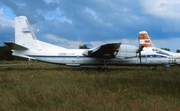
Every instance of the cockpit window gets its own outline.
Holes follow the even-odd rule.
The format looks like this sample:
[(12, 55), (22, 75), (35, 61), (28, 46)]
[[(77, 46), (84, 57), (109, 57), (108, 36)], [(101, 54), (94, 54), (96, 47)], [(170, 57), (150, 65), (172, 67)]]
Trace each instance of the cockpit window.
[(169, 54), (162, 51), (157, 50), (156, 53), (164, 55), (168, 55), (169, 57)]

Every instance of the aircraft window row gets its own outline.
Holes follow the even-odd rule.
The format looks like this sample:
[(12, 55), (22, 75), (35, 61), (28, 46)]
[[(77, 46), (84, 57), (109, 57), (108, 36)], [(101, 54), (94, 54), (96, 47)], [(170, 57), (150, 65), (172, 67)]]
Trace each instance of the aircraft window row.
[(166, 55), (170, 55), (160, 50), (156, 49), (152, 49), (152, 51), (157, 53), (159, 54)]
[(74, 53), (59, 53), (60, 56), (74, 56), (76, 54)]
[(156, 57), (163, 57), (160, 55), (150, 55), (149, 57), (151, 58)]
[(59, 53), (60, 56), (66, 56), (66, 53)]
[(170, 55), (161, 51), (160, 51), (156, 53), (164, 55)]

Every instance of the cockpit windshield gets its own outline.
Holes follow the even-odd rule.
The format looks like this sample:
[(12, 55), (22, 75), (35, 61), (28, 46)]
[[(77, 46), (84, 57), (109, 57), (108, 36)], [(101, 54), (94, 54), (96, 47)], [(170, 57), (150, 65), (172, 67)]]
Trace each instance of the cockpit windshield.
[(153, 51), (159, 54), (166, 55), (170, 56), (169, 55), (169, 54), (162, 50), (158, 49), (152, 49)]

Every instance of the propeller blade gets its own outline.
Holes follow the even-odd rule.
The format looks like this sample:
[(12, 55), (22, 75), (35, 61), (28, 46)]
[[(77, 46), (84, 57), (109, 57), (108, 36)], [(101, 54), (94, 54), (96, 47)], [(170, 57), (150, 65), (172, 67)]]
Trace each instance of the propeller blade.
[(141, 63), (141, 50), (139, 53), (140, 65)]
[(142, 49), (143, 51), (144, 46), (142, 46), (135, 52), (138, 53), (139, 53), (139, 57), (140, 63), (141, 65), (141, 59), (142, 61), (141, 57), (142, 59), (141, 54)]

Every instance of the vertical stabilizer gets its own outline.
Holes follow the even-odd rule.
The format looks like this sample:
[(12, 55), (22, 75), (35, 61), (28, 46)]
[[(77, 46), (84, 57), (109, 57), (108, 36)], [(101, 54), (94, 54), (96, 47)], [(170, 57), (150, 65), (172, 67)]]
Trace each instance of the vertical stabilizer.
[(16, 17), (15, 20), (15, 43), (29, 48), (32, 49), (41, 49), (39, 43), (39, 42), (36, 37), (26, 17), (24, 16), (18, 16), (20, 17)]
[(139, 38), (138, 36), (139, 43), (139, 47), (143, 47), (141, 46), (146, 47), (153, 47), (152, 41), (151, 40), (147, 32), (146, 31), (143, 31), (139, 32)]

